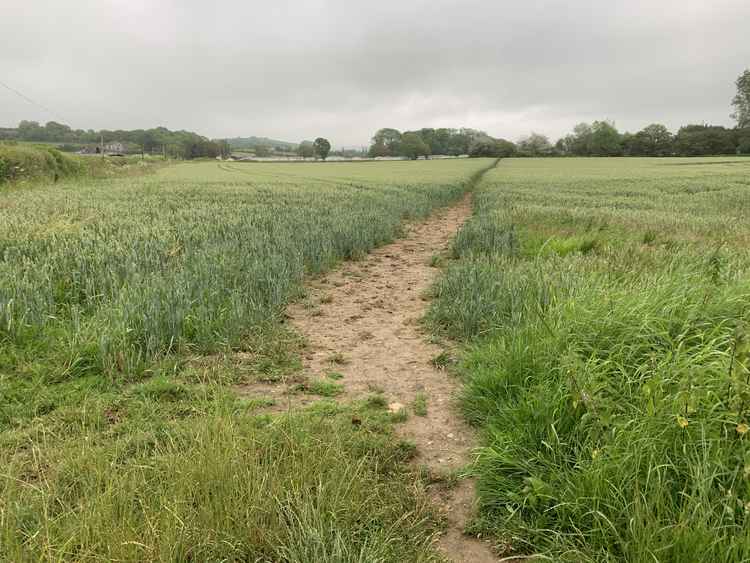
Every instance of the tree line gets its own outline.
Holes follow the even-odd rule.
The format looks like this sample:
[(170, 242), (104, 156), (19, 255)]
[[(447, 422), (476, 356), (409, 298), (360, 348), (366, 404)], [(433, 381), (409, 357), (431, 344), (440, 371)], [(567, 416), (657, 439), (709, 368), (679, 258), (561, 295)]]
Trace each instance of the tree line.
[(435, 155), (452, 156), (466, 155), (477, 156), (512, 156), (515, 146), (510, 142), (503, 139), (494, 139), (485, 132), (468, 128), (424, 128), (413, 131), (402, 132), (392, 128), (384, 128), (377, 131), (373, 137), (368, 153), (370, 157), (404, 157), (413, 159)]
[(385, 128), (376, 132), (372, 139), (369, 151), (371, 157), (385, 156), (415, 158), (433, 155), (467, 155), (477, 157), (534, 156), (694, 156), (750, 154), (750, 69), (743, 72), (736, 80), (737, 93), (731, 102), (734, 109), (732, 116), (738, 123), (735, 128), (703, 124), (684, 125), (674, 135), (664, 124), (654, 123), (635, 133), (619, 132), (614, 123), (606, 120), (578, 124), (571, 133), (552, 144), (548, 137), (534, 132), (515, 143), (491, 137), (485, 132), (472, 129), (423, 129), (401, 133), (397, 129)]
[(187, 131), (172, 131), (163, 127), (149, 129), (125, 130), (76, 130), (67, 125), (52, 121), (42, 125), (35, 121), (20, 121), (17, 129), (0, 129), (0, 139), (35, 142), (50, 142), (59, 144), (60, 149), (72, 152), (87, 147), (95, 146), (100, 143), (121, 142), (128, 148), (128, 152), (138, 152), (150, 154), (162, 154), (174, 158), (190, 159), (204, 157), (228, 156), (230, 152), (229, 144), (224, 140), (211, 140), (196, 133)]
[(635, 133), (620, 133), (614, 123), (604, 120), (578, 124), (571, 133), (553, 143), (544, 135), (533, 133), (513, 143), (504, 139), (496, 139), (483, 132), (469, 129), (424, 129), (402, 133), (395, 129), (381, 129), (373, 137), (369, 152), (370, 157), (404, 157), (413, 159), (434, 155), (483, 157), (538, 156), (694, 156), (750, 154), (750, 126), (731, 128), (701, 124), (682, 126), (675, 135), (662, 124), (652, 124)]
[(331, 143), (325, 138), (319, 137), (314, 141), (302, 141), (298, 146), (296, 152), (298, 155), (304, 158), (309, 158), (316, 157), (325, 161), (331, 151)]

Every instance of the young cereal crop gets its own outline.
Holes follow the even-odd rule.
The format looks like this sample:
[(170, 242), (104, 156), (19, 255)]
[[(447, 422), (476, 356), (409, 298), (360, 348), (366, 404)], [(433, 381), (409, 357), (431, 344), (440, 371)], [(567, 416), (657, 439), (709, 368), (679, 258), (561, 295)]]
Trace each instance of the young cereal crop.
[(750, 159), (508, 159), (487, 175), (477, 194), (475, 214), (454, 242), (454, 261), (439, 284), (430, 319), (437, 330), (468, 343), (461, 369), (466, 382), (463, 404), (468, 419), (483, 429), (484, 442), (476, 467), (482, 511), (476, 530), (492, 534), (513, 553), (535, 553), (563, 561), (747, 561), (750, 556), (750, 261), (747, 244), (750, 235)]
[[(304, 276), (324, 272), (343, 259), (356, 258), (399, 235), (404, 220), (420, 218), (462, 196), (476, 172), (492, 164), (491, 160), (407, 163), (249, 165), (203, 162), (164, 168), (156, 175), (125, 179), (64, 181), (51, 185), (5, 187), (0, 193), (0, 468), (0, 561), (205, 560), (262, 561), (438, 561), (432, 543), (435, 531), (430, 510), (403, 464), (411, 451), (391, 435), (389, 415), (382, 406), (364, 403), (340, 407), (330, 399), (307, 411), (277, 418), (255, 412), (272, 402), (263, 397), (240, 398), (225, 385), (250, 372), (274, 381), (294, 367), (297, 342), (282, 326), (286, 302), (300, 295)], [(341, 384), (321, 379), (323, 395), (336, 395)], [(250, 366), (233, 364), (236, 349)]]

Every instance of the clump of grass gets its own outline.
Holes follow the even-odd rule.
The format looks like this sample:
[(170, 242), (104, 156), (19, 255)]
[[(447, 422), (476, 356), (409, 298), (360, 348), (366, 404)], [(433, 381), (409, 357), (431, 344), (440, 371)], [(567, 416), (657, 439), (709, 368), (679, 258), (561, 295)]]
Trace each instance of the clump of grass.
[(447, 351), (442, 351), (431, 359), (430, 362), (433, 366), (439, 369), (444, 369), (448, 368), (451, 364), (455, 363), (455, 358)]
[(433, 254), (428, 261), (429, 266), (434, 268), (438, 268), (442, 266), (444, 262), (444, 257), (440, 254)]
[(389, 414), (389, 418), (392, 423), (402, 423), (408, 421), (409, 415), (407, 409), (403, 408)]
[(349, 363), (349, 359), (341, 352), (335, 352), (328, 357), (328, 362), (335, 365), (345, 365)]
[(306, 390), (310, 393), (326, 397), (333, 397), (339, 395), (343, 392), (343, 385), (322, 379), (318, 379), (309, 383)]
[(326, 374), (326, 377), (333, 380), (339, 380), (344, 378), (344, 375), (339, 372), (331, 371)]
[(646, 245), (650, 245), (654, 243), (656, 240), (657, 236), (657, 232), (651, 229), (649, 229), (644, 232), (642, 240), (642, 243)]
[(419, 392), (415, 397), (412, 403), (412, 409), (414, 413), (418, 416), (424, 417), (427, 416), (427, 396), (423, 392)]
[(380, 409), (387, 408), (388, 404), (387, 400), (382, 392), (376, 392), (367, 396), (365, 401), (367, 406), (373, 408)]
[(513, 224), (500, 223), (493, 217), (488, 217), (482, 214), (478, 214), (466, 223), (454, 239), (452, 250), (454, 258), (460, 258), (470, 254), (477, 256), (516, 256), (519, 251), (518, 238)]
[[(55, 471), (48, 471), (42, 459), (23, 469), (18, 462), (4, 465), (4, 473), (17, 476), (24, 470), (27, 480), (44, 473), (32, 488), (19, 479), (3, 479), (0, 485), (3, 500), (14, 498), (19, 502), (3, 505), (3, 556), (12, 561), (53, 559), (58, 560), (173, 560), (400, 561), (440, 561), (432, 546), (435, 530), (425, 503), (418, 498), (402, 463), (414, 453), (408, 445), (390, 439), (375, 426), (375, 432), (354, 429), (347, 416), (284, 417), (272, 424), (258, 426), (255, 418), (219, 415), (195, 423), (175, 425), (152, 437), (147, 448), (134, 444), (138, 436), (94, 441), (83, 447), (58, 448), (54, 457)], [(75, 542), (75, 555), (70, 552), (71, 542)], [(360, 422), (368, 428), (368, 417)], [(47, 507), (57, 507), (53, 515)]]

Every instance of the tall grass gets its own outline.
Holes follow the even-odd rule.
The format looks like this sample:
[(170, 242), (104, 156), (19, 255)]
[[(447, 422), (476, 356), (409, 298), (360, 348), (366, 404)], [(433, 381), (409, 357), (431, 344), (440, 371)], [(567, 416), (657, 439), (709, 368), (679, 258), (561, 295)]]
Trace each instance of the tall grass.
[(29, 446), (31, 455), (0, 456), (5, 463), (0, 480), (0, 561), (233, 561), (342, 562), (439, 561), (431, 546), (436, 529), (426, 498), (402, 464), (411, 451), (390, 436), (383, 423), (388, 414), (363, 407), (357, 411), (361, 425), (352, 425), (352, 412), (330, 404), (313, 413), (263, 420), (218, 404), (198, 419), (168, 423), (150, 429), (136, 420), (141, 432), (87, 432), (73, 444), (40, 442)]
[[(298, 291), (303, 275), (325, 271), (339, 260), (358, 257), (398, 235), (403, 219), (417, 218), (456, 199), (466, 188), (471, 174), (487, 162), (435, 163), (443, 173), (440, 183), (422, 181), (422, 169), (395, 167), (388, 182), (308, 181), (303, 178), (254, 181), (251, 175), (228, 184), (219, 172), (215, 182), (167, 181), (160, 177), (105, 183), (78, 183), (2, 195), (0, 217), (0, 353), (12, 366), (47, 358), (61, 367), (49, 376), (55, 379), (96, 372), (131, 375), (140, 373), (155, 361), (177, 351), (193, 350), (205, 353), (240, 342), (250, 328), (278, 318), (286, 301)], [(336, 167), (347, 175), (358, 167)], [(216, 171), (216, 163), (203, 163)]]
[[(653, 160), (618, 161), (573, 159), (556, 164), (507, 161), (489, 176), (478, 197), (477, 216), (456, 240), (455, 253), (461, 259), (450, 267), (436, 289), (438, 298), (430, 315), (435, 327), (469, 343), (462, 369), (466, 382), (463, 404), (469, 420), (482, 428), (484, 442), (476, 466), (483, 515), (476, 526), (501, 538), (518, 553), (543, 553), (559, 561), (746, 561), (750, 556), (750, 451), (747, 444), (750, 398), (748, 323), (750, 319), (750, 257), (741, 242), (748, 234), (746, 221), (711, 230), (730, 200), (737, 206), (747, 201), (744, 167), (711, 165), (711, 175), (692, 165), (691, 172)], [(623, 190), (649, 204), (635, 216), (620, 204)], [(641, 194), (644, 189), (680, 183), (679, 197)], [(701, 192), (701, 211), (697, 213), (693, 197)], [(513, 245), (504, 233), (515, 233)]]
[(267, 166), (225, 170), (213, 161), (166, 168), (156, 176), (93, 182), (85, 179), (0, 192), (0, 561), (236, 561), (341, 562), (440, 561), (432, 546), (438, 522), (427, 505), (420, 481), (405, 466), (414, 449), (393, 435), (390, 415), (379, 402), (342, 406), (326, 401), (303, 413), (273, 417), (256, 411), (274, 403), (264, 396), (241, 398), (226, 385), (260, 373), (271, 380), (296, 369), (299, 342), (284, 326), (283, 307), (301, 293), (304, 275), (324, 273), (342, 259), (356, 258), (399, 234), (404, 220), (417, 218), (460, 197), (490, 161), (368, 165)]

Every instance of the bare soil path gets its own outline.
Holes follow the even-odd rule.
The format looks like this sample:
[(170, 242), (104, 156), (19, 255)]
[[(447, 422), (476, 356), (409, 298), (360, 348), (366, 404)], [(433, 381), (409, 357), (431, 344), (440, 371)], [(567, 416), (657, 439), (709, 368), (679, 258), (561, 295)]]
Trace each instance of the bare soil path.
[[(458, 204), (439, 211), (423, 222), (409, 226), (406, 237), (374, 251), (361, 261), (349, 262), (308, 286), (308, 299), (288, 307), (290, 322), (309, 342), (303, 358), (303, 375), (318, 379), (335, 370), (344, 376), (340, 381), (344, 386), (343, 400), (361, 398), (375, 391), (382, 391), (393, 409), (407, 408), (410, 415), (404, 423), (397, 425), (399, 434), (417, 445), (416, 464), (439, 476), (458, 471), (468, 463), (475, 443), (474, 435), (455, 408), (455, 397), (459, 383), (432, 362), (444, 350), (429, 341), (419, 322), (427, 311), (426, 293), (440, 271), (429, 264), (433, 256), (447, 249), (452, 238), (471, 213), (470, 195)], [(454, 487), (433, 487), (430, 493), (447, 520), (446, 532), (439, 539), (438, 547), (449, 560), (458, 563), (498, 561), (487, 544), (462, 532), (474, 512), (474, 482), (460, 478)], [(275, 396), (282, 407), (289, 404), (284, 388), (277, 385), (251, 385), (246, 392)], [(412, 407), (418, 395), (426, 397), (426, 416), (415, 415)], [(296, 396), (293, 405), (303, 405), (316, 399), (308, 396)]]

